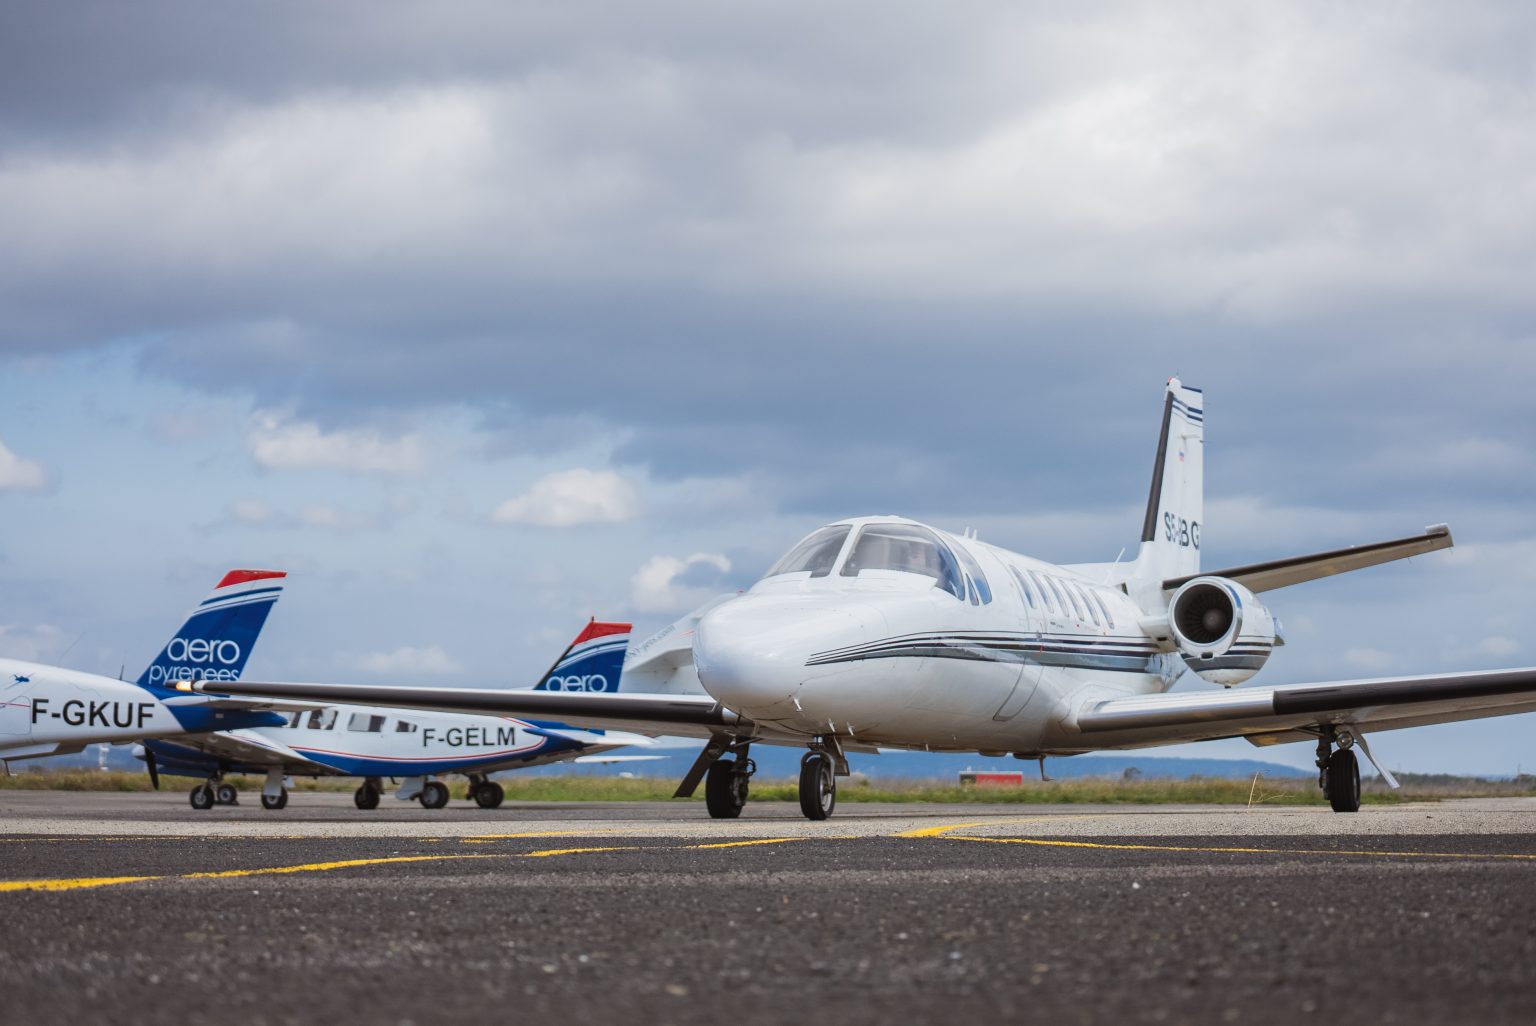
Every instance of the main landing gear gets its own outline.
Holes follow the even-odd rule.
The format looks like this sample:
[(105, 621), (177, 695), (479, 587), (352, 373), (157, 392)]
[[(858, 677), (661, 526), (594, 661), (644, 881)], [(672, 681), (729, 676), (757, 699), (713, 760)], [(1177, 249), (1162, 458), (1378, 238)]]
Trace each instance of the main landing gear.
[[(1341, 813), (1358, 812), (1361, 802), (1361, 789), (1358, 761), (1353, 750), (1355, 736), (1348, 732), (1335, 732), (1331, 730), (1328, 734), (1321, 736), (1318, 741), (1316, 763), (1319, 768), (1319, 785), (1334, 811)], [(1332, 746), (1336, 741), (1339, 747), (1332, 751)]]
[(707, 810), (712, 818), (721, 819), (738, 818), (748, 798), (750, 777), (756, 772), (755, 763), (747, 757), (748, 745), (743, 744), (737, 751), (734, 759), (719, 759), (709, 766), (705, 782), (705, 797)]
[(199, 811), (209, 810), (215, 805), (237, 805), (239, 796), (237, 788), (232, 784), (224, 781), (221, 775), (211, 778), (193, 787), (189, 793), (189, 802), (192, 808)]
[(472, 775), (469, 778), (468, 794), (481, 809), (495, 809), (501, 805), (505, 796), (504, 788), (499, 784), (484, 777)]
[(366, 811), (376, 809), (380, 802), (382, 791), (382, 781), (376, 777), (367, 777), (354, 793), (354, 801), (357, 808)]

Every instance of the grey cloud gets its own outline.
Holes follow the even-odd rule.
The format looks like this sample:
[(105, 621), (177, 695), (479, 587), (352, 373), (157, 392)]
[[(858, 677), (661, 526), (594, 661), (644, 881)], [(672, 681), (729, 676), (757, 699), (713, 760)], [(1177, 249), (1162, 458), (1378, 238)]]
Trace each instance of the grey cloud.
[(626, 437), (614, 458), (665, 480), (752, 472), (773, 483), (772, 501), (795, 514), (1116, 509), (1145, 487), (1160, 379), (1175, 372), (1211, 391), (1211, 492), (1391, 510), (1473, 491), (1492, 504), (1529, 503), (1531, 458), (1536, 206), (1520, 190), (1531, 162), (1527, 57), (1536, 19), (1516, 6), (1482, 5), (1443, 14), (1305, 5), (1264, 13), (1127, 4), (1087, 14), (1043, 15), (975, 4), (916, 14), (861, 4), (830, 18), (811, 7), (666, 5), (606, 10), (340, 5), (324, 10), (99, 5), (91, 17), (13, 6), (0, 26), (0, 211), (16, 244), (0, 260), (1, 346), (14, 351), (136, 344), (144, 372), (337, 425), (463, 405), (480, 412), (487, 453), (549, 450), (568, 429)]

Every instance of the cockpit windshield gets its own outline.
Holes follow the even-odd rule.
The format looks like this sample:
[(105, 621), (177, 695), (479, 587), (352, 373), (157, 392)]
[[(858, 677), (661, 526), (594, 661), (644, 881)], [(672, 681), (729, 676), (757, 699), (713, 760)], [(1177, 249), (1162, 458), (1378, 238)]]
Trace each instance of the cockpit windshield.
[(828, 576), (851, 529), (850, 525), (833, 525), (817, 530), (803, 540), (768, 570), (765, 577), (808, 571), (812, 578)]
[(864, 570), (892, 570), (922, 575), (934, 579), (937, 585), (958, 598), (964, 598), (962, 579), (955, 557), (936, 535), (924, 528), (913, 524), (877, 523), (864, 526), (842, 570), (842, 577), (856, 577)]

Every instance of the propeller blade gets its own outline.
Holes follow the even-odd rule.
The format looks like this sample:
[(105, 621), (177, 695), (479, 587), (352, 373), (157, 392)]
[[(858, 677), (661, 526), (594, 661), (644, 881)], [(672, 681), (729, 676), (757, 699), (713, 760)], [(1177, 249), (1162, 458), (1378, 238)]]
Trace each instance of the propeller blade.
[(160, 788), (160, 783), (158, 769), (155, 756), (153, 751), (146, 748), (144, 755), (149, 776), (154, 790), (158, 791)]

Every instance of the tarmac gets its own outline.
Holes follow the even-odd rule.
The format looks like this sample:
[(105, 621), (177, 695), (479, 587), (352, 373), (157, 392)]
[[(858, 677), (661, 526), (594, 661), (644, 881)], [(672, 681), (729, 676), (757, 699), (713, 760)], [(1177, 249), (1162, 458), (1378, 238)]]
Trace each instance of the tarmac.
[(1531, 1023), (1536, 1020), (1536, 800), (1507, 799), (1377, 807), (1342, 816), (1320, 808), (842, 804), (831, 821), (808, 823), (791, 803), (752, 803), (740, 821), (709, 821), (700, 803), (537, 803), (482, 810), (461, 802), (436, 812), (388, 800), (375, 812), (356, 811), (348, 794), (296, 792), (285, 811), (267, 812), (248, 793), (239, 806), (194, 813), (184, 795), (0, 791), (0, 1022), (434, 1023), (524, 1019), (646, 1023), (967, 1022), (985, 1017), (1061, 1022), (1278, 1022), (1318, 1021)]

